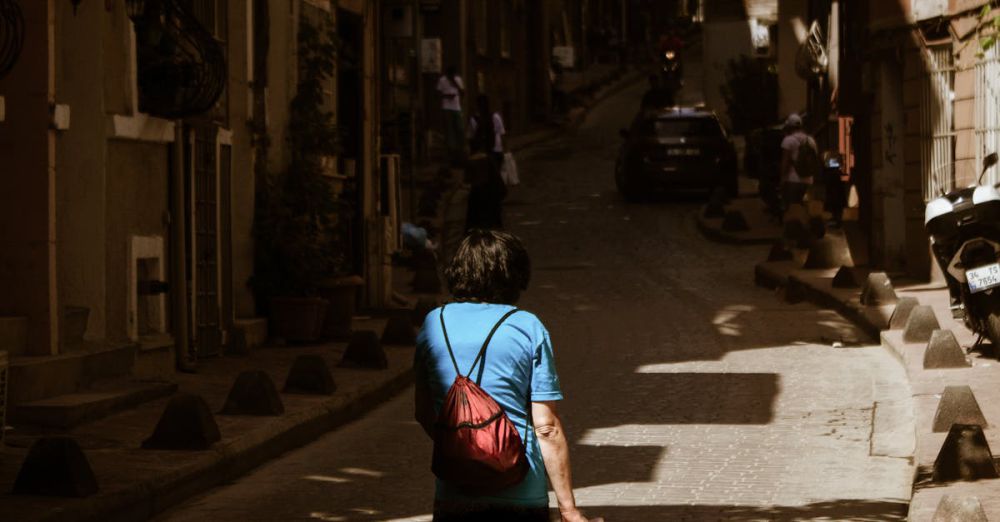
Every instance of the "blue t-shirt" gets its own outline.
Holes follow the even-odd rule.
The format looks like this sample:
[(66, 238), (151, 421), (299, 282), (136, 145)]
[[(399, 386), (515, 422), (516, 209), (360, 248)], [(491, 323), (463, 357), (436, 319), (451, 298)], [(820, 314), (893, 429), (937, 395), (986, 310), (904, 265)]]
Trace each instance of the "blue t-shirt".
[[(504, 410), (523, 438), (525, 433), (530, 401), (551, 401), (563, 399), (555, 367), (553, 352), (548, 332), (536, 316), (526, 311), (518, 311), (509, 317), (495, 333), (487, 349), (480, 385)], [(452, 303), (444, 308), (445, 325), (458, 366), (463, 373), (468, 372), (486, 337), (499, 319), (513, 307), (508, 305), (479, 303)], [(511, 505), (531, 507), (548, 506), (548, 482), (539, 446), (533, 431), (529, 427), (526, 448), (530, 469), (522, 483), (492, 495), (472, 497), (463, 494), (454, 487), (440, 480), (436, 483), (436, 500), (483, 505)], [(446, 394), (456, 376), (455, 369), (448, 353), (440, 322), (442, 308), (438, 308), (428, 314), (417, 340), (414, 363), (415, 377), (419, 383), (428, 383), (436, 412), (440, 411)], [(481, 367), (478, 363), (470, 378), (477, 380)]]

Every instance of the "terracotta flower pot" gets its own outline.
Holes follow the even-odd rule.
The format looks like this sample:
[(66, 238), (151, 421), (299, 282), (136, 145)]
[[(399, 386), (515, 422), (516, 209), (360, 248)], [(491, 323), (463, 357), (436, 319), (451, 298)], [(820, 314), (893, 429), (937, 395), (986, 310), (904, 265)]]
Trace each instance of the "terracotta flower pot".
[(277, 297), (271, 299), (271, 309), (270, 326), (272, 334), (289, 342), (313, 342), (319, 340), (323, 332), (323, 327), (329, 302), (320, 298), (303, 298)]

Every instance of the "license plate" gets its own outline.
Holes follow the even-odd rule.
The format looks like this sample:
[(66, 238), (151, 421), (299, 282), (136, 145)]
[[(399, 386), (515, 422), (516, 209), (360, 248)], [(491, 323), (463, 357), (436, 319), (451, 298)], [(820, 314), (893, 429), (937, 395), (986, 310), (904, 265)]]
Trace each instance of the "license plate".
[(995, 287), (1000, 286), (1000, 264), (991, 264), (971, 270), (966, 272), (966, 276), (971, 293), (976, 293), (984, 291)]
[(675, 148), (667, 150), (667, 156), (697, 156), (701, 153), (700, 149), (694, 148)]

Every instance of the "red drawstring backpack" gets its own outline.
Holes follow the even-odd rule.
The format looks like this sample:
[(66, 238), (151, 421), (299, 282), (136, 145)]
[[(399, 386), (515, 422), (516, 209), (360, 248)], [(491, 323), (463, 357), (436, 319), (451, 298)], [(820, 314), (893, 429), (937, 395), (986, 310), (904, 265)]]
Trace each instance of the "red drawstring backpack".
[[(485, 362), (485, 353), (492, 336), (506, 319), (518, 310), (514, 309), (505, 314), (491, 330), (467, 374), (463, 375), (458, 367), (445, 327), (442, 306), (441, 315), (442, 332), (457, 375), (447, 394), (435, 425), (432, 470), (437, 477), (471, 494), (486, 494), (496, 492), (519, 483), (524, 479), (529, 469), (524, 443), (515, 427), (502, 408), (491, 396), (469, 377), (481, 359), (480, 380)], [(527, 439), (527, 421), (524, 440)]]

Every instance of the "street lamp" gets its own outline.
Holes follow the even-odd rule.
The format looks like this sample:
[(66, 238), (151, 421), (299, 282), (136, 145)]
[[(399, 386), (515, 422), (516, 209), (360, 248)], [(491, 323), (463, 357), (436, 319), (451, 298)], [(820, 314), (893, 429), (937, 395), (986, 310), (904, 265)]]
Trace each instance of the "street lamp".
[(129, 18), (134, 22), (144, 17), (146, 9), (146, 0), (125, 0), (126, 8), (126, 12)]

